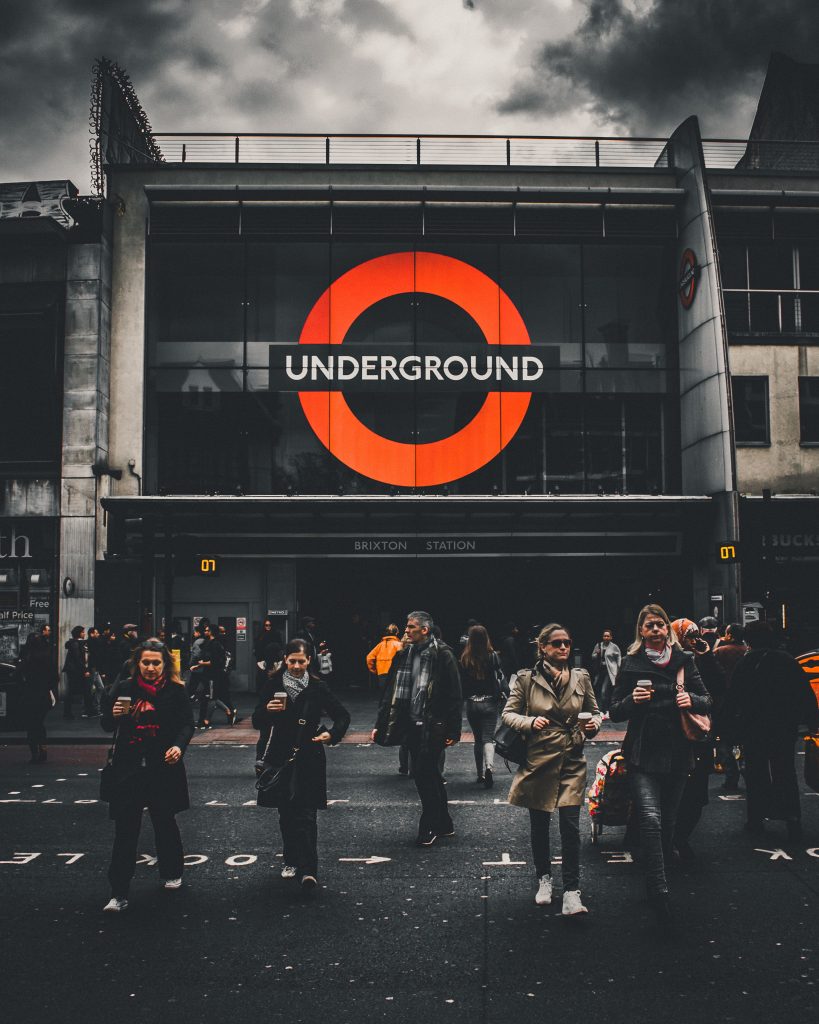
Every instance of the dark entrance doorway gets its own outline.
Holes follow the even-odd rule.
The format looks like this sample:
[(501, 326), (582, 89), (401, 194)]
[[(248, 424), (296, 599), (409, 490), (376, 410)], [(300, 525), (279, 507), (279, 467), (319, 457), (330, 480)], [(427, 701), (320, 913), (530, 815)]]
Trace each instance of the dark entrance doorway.
[(297, 571), (299, 616), (309, 614), (318, 618), (320, 635), (330, 643), (334, 656), (334, 674), (339, 684), (363, 685), (367, 677), (364, 659), (388, 622), (404, 625), (407, 612), (420, 608), (430, 612), (450, 645), (456, 646), (468, 619), (473, 618), (486, 625), (493, 640), (498, 640), (512, 621), (529, 640), (536, 626), (557, 620), (571, 629), (577, 651), (587, 663), (592, 647), (605, 628), (611, 628), (623, 651), (632, 639), (637, 611), (646, 601), (660, 601), (672, 615), (691, 615), (691, 573), (681, 559), (625, 558), (480, 558), (392, 558), (379, 556), (345, 559), (302, 559)]

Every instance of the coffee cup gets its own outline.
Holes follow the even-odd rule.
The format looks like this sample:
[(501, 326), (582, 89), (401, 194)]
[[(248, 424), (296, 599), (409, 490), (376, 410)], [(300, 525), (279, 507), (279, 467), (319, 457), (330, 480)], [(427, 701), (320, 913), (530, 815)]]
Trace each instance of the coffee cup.
[(641, 688), (648, 690), (653, 690), (653, 684), (652, 680), (648, 679), (638, 679), (636, 685)]
[(282, 703), (282, 709), (286, 708), (287, 700), (287, 693), (284, 691), (278, 691), (273, 694), (273, 699)]
[(591, 712), (580, 712), (578, 715), (578, 722), (585, 723), (591, 720), (593, 716)]
[(130, 707), (132, 700), (132, 696), (127, 696), (121, 695), (116, 698), (116, 702), (121, 704), (128, 708)]

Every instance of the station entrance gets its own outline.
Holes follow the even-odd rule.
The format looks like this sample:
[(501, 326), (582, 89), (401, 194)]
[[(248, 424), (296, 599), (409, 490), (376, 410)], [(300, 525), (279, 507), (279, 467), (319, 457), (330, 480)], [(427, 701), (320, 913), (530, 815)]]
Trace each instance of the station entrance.
[(366, 675), (363, 658), (389, 622), (403, 628), (409, 610), (426, 609), (441, 629), (444, 640), (454, 647), (470, 618), (486, 625), (494, 644), (515, 624), (523, 640), (531, 640), (539, 626), (558, 620), (572, 632), (576, 654), (587, 664), (592, 648), (606, 627), (612, 629), (618, 644), (624, 651), (633, 637), (637, 611), (650, 600), (663, 604), (671, 615), (691, 615), (691, 573), (678, 558), (657, 566), (657, 559), (513, 557), (422, 557), (392, 558), (376, 555), (346, 559), (300, 559), (296, 573), (299, 614), (316, 616), (321, 636), (331, 645), (338, 681), (360, 682)]

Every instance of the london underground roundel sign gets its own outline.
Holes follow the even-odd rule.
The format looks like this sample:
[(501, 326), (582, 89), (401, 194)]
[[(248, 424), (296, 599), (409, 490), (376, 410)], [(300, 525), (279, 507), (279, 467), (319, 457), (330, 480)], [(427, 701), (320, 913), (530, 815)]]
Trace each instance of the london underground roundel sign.
[[(314, 433), (332, 454), (356, 473), (394, 486), (425, 487), (443, 484), (472, 474), (497, 456), (515, 435), (525, 417), (531, 398), (531, 391), (490, 391), (473, 420), (452, 434), (435, 442), (412, 444), (388, 439), (370, 429), (356, 416), (340, 391), (303, 391), (298, 392), (301, 406)], [(391, 296), (407, 293), (425, 293), (444, 298), (462, 308), (477, 324), (489, 346), (531, 345), (526, 327), (516, 307), (498, 284), (484, 273), (462, 261), (445, 255), (425, 252), (405, 252), (381, 256), (358, 265), (335, 280), (312, 307), (299, 337), (299, 345), (341, 345), (354, 321), (372, 305)]]

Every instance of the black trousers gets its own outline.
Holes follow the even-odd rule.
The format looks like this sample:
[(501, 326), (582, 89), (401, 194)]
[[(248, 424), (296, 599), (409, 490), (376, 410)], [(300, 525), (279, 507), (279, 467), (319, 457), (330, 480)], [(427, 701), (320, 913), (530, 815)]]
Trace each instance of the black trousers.
[[(124, 805), (117, 810), (115, 818), (115, 839), (108, 874), (112, 895), (118, 898), (127, 898), (130, 882), (134, 875), (138, 841), (142, 822), (143, 808), (139, 803)], [(184, 866), (184, 854), (179, 830), (173, 813), (154, 804), (148, 804), (148, 810), (154, 830), (159, 873), (162, 880), (182, 877)]]
[(801, 819), (800, 798), (795, 763), (795, 739), (791, 736), (772, 736), (746, 740), (744, 744), (747, 819), (752, 824), (758, 824), (765, 818), (796, 821)]
[[(579, 876), (580, 844), (579, 823), (580, 805), (558, 808), (560, 830), (563, 886), (564, 892), (579, 890)], [(535, 809), (530, 809), (531, 842), (536, 874), (538, 878), (552, 874), (550, 842), (550, 832), (551, 812)]]
[(673, 839), (674, 846), (687, 843), (696, 826), (699, 822), (704, 808), (709, 802), (708, 788), (712, 762), (710, 756), (699, 758), (693, 771), (687, 778), (677, 811)]
[(279, 808), (279, 821), (282, 838), (284, 863), (295, 868), (299, 879), (306, 875), (317, 877), (318, 865), (317, 838), (317, 809), (288, 806)]
[(437, 835), (447, 834), (453, 830), (453, 824), (448, 809), (447, 795), (441, 772), (441, 756), (445, 748), (443, 741), (422, 746), (423, 726), (412, 725), (407, 738), (407, 745), (414, 774), (414, 781), (421, 801), (422, 809), (419, 825), (419, 834), (431, 832)]

